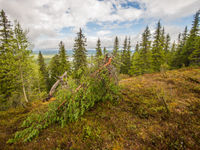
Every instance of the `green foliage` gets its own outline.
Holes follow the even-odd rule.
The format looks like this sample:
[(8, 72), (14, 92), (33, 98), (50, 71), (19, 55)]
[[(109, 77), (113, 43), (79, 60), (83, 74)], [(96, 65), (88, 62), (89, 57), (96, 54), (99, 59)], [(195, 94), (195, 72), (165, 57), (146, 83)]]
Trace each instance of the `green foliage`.
[(192, 65), (200, 65), (200, 36), (199, 36), (195, 38), (195, 45), (194, 46), (195, 50), (193, 51), (189, 57), (190, 60)]
[(199, 41), (199, 17), (200, 11), (199, 11), (195, 14), (194, 19), (192, 26), (192, 27), (189, 34), (187, 32), (187, 26), (185, 29), (182, 35), (182, 39), (181, 40), (179, 35), (179, 37), (177, 49), (175, 53), (174, 60), (173, 58), (172, 64), (172, 68), (179, 68), (183, 66), (183, 63), (187, 68), (187, 66), (192, 65), (197, 65), (198, 63), (199, 57), (198, 59)]
[(60, 67), (59, 69), (60, 64), (60, 60), (59, 57), (60, 59), (59, 55), (55, 55), (50, 61), (49, 67), (50, 77), (50, 84), (51, 86), (56, 82), (57, 78), (61, 75), (60, 72)]
[(113, 56), (113, 64), (117, 70), (119, 72), (120, 72), (121, 60), (119, 50), (119, 41), (117, 35), (115, 38), (112, 54)]
[(13, 92), (15, 87), (13, 85), (14, 81), (15, 82), (14, 78), (14, 74), (13, 69), (14, 71), (14, 66), (12, 65), (14, 62), (14, 58), (12, 54), (13, 54), (13, 49), (9, 48), (11, 47), (10, 41), (11, 42), (13, 35), (13, 33), (10, 22), (7, 17), (4, 11), (2, 10), (1, 9), (0, 16), (0, 101), (2, 102), (6, 102), (4, 101), (8, 100), (9, 95)]
[(63, 42), (61, 41), (59, 44), (59, 50), (60, 64), (59, 66), (60, 70), (60, 75), (62, 75), (66, 70), (69, 74), (70, 72), (70, 62), (68, 61), (68, 57), (66, 53), (65, 47)]
[(199, 20), (200, 10), (195, 14), (194, 19), (191, 30), (190, 29), (190, 33), (187, 40), (186, 39), (186, 43), (185, 46), (183, 50), (183, 63), (186, 65), (184, 66), (189, 66), (191, 63), (190, 59), (190, 55), (192, 55), (192, 54), (196, 49), (195, 44), (196, 46), (196, 40), (199, 36)]
[(16, 20), (13, 28), (11, 28), (11, 25), (6, 16), (4, 11), (2, 9), (0, 17), (0, 28), (1, 26), (0, 35), (0, 86), (0, 97), (1, 109), (6, 109), (11, 106), (15, 107), (24, 103), (29, 101), (29, 98), (32, 98), (33, 91), (37, 89), (38, 88), (34, 86), (34, 82), (37, 82), (37, 80), (32, 80), (37, 78), (33, 76), (36, 76), (35, 71), (32, 67), (33, 63), (32, 57), (30, 56), (31, 50), (29, 50), (30, 44), (27, 38), (27, 31), (23, 31), (23, 30), (20, 24), (19, 24)]
[[(151, 48), (150, 33), (148, 26), (142, 35), (142, 40), (139, 46), (138, 42), (136, 45), (135, 51), (132, 57), (132, 65), (129, 71), (130, 75), (139, 75), (141, 74), (162, 71), (168, 69), (173, 69), (180, 68), (184, 66), (195, 65), (195, 66), (200, 64), (199, 59), (200, 61), (199, 48), (200, 50), (199, 33), (199, 17), (200, 11), (196, 11), (198, 12), (195, 14), (193, 23), (189, 35), (188, 32), (187, 25), (183, 33), (178, 35), (178, 39), (177, 43), (170, 44), (170, 38), (169, 34), (165, 35), (165, 31), (163, 26), (162, 28), (160, 21), (158, 22), (156, 30), (154, 34), (154, 39), (152, 47)], [(125, 70), (125, 65), (121, 65), (121, 70)], [(124, 52), (123, 50), (122, 56), (122, 60), (124, 60)], [(123, 46), (126, 47), (126, 41)]]
[(49, 72), (50, 76), (49, 83), (50, 87), (49, 85), (50, 88), (62, 74), (63, 74), (66, 70), (69, 76), (71, 74), (71, 70), (70, 63), (68, 60), (68, 57), (66, 53), (65, 47), (63, 42), (61, 41), (59, 44), (59, 53), (54, 56), (50, 61), (49, 68)]
[(142, 35), (142, 41), (140, 45), (141, 45), (141, 48), (139, 50), (140, 54), (139, 52), (140, 56), (139, 54), (140, 59), (140, 63), (141, 67), (140, 65), (141, 72), (142, 74), (147, 73), (151, 73), (152, 71), (152, 55), (150, 47), (151, 49), (150, 33), (150, 31), (148, 27), (149, 26), (147, 26), (143, 34)]
[(86, 45), (86, 39), (82, 32), (81, 28), (80, 30), (77, 34), (77, 38), (75, 40), (73, 52), (74, 52), (73, 55), (73, 59), (74, 57), (73, 62), (74, 74), (75, 78), (79, 78), (82, 76), (78, 76), (77, 73), (79, 69), (80, 71), (80, 69), (84, 71), (87, 67), (87, 58), (86, 53), (87, 51), (85, 47)]
[[(49, 110), (45, 113), (37, 114), (33, 114), (30, 116), (23, 122), (21, 131), (16, 132), (14, 138), (9, 140), (8, 143), (12, 143), (21, 140), (25, 142), (29, 142), (35, 137), (37, 137), (42, 129), (46, 128), (52, 124), (57, 123), (64, 127), (67, 123), (76, 121), (88, 110), (92, 108), (95, 104), (99, 102), (110, 101), (115, 101), (118, 97), (118, 90), (119, 92), (118, 86), (114, 83), (114, 79), (110, 78), (108, 70), (104, 69), (94, 78), (90, 76), (82, 76), (80, 80), (82, 87), (76, 93), (74, 92), (77, 87), (76, 81), (69, 77), (68, 80), (69, 89), (60, 89), (56, 94), (56, 101), (49, 104)], [(65, 100), (67, 100), (65, 104), (58, 110), (58, 106)], [(87, 135), (90, 135), (89, 131), (87, 131)]]
[(41, 90), (43, 90), (47, 92), (49, 89), (50, 88), (49, 83), (49, 76), (46, 65), (44, 61), (43, 55), (42, 55), (41, 51), (39, 51), (38, 58), (39, 71), (40, 75), (40, 85), (39, 85)]
[(99, 38), (97, 41), (96, 48), (95, 64), (96, 62), (98, 66), (100, 65), (104, 56), (102, 55), (101, 42)]
[(157, 28), (154, 34), (154, 38), (152, 50), (152, 57), (153, 65), (153, 69), (156, 73), (156, 71), (160, 71), (160, 67), (165, 61), (164, 48), (163, 50), (164, 46), (163, 44), (164, 42), (164, 29), (162, 32), (161, 27), (160, 20), (157, 25)]
[[(53, 123), (55, 123), (57, 120), (58, 119), (55, 111), (50, 109), (53, 106), (49, 106), (50, 110), (47, 112), (43, 114), (32, 114), (22, 123), (21, 128), (24, 129), (24, 130), (16, 132), (14, 138), (7, 141), (7, 143), (12, 143), (16, 142), (20, 140), (23, 140), (23, 142), (30, 142), (31, 140), (39, 135), (39, 133), (41, 130), (46, 128)], [(55, 105), (54, 103), (53, 105)]]
[(119, 41), (117, 35), (115, 38), (113, 49), (113, 53), (112, 51), (113, 55), (114, 56), (120, 55), (119, 54)]
[(181, 33), (178, 38), (178, 42), (177, 46), (176, 51), (174, 50), (172, 51), (173, 55), (172, 62), (171, 64), (172, 68), (180, 68), (184, 63), (184, 59), (182, 58), (185, 58), (184, 53), (185, 48), (186, 44), (186, 41), (188, 37), (187, 32), (187, 28), (186, 26), (183, 34), (182, 35), (182, 39), (181, 37)]
[(100, 58), (98, 57), (102, 56), (101, 42), (99, 38), (97, 41), (97, 43), (96, 47), (97, 45), (96, 50), (96, 58)]
[(104, 58), (106, 54), (108, 52), (106, 48), (107, 47), (104, 47), (103, 52)]
[(122, 49), (121, 60), (120, 73), (124, 74), (128, 74), (131, 64), (131, 48), (130, 37), (127, 41), (127, 36), (124, 41), (123, 50)]
[(148, 27), (148, 25), (142, 35), (142, 40), (140, 44), (140, 48), (138, 42), (136, 45), (135, 51), (132, 57), (132, 62), (131, 69), (129, 71), (130, 74), (133, 75), (138, 75), (146, 73), (151, 73), (152, 71), (152, 59), (151, 46), (150, 35), (150, 31)]
[(138, 51), (135, 51), (132, 57), (132, 64), (130, 69), (129, 72), (130, 75), (141, 75), (142, 73), (141, 66), (140, 55)]

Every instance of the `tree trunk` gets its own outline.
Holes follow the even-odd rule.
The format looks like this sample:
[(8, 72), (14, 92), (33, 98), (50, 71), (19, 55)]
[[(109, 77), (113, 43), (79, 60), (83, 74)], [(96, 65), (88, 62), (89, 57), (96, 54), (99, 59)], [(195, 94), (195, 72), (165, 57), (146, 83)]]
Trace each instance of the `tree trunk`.
[(65, 73), (60, 77), (59, 78), (53, 86), (52, 86), (50, 91), (49, 94), (50, 97), (53, 96), (53, 92), (54, 93), (56, 88), (63, 79), (67, 74), (67, 72), (63, 72)]
[(29, 102), (27, 97), (25, 88), (23, 76), (21, 68), (21, 64), (20, 66), (20, 75), (22, 83), (22, 87), (24, 96), (26, 102)]

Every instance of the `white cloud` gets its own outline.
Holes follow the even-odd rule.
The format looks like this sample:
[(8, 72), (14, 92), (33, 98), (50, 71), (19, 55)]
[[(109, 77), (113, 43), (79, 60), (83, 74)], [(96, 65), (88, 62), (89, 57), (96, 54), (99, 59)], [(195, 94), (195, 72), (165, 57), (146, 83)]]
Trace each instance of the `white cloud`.
[(111, 33), (111, 31), (107, 30), (101, 30), (97, 32), (97, 35), (100, 37), (102, 37)]
[(145, 9), (146, 7), (145, 16), (143, 17), (152, 17), (164, 19), (169, 19), (169, 20), (183, 17), (194, 14), (199, 8), (200, 4), (200, 1), (198, 0), (137, 0)]
[[(182, 17), (188, 16), (195, 13), (196, 10), (199, 9), (200, 4), (199, 0), (141, 0), (130, 0), (128, 1), (136, 2), (140, 5), (141, 9), (130, 7), (125, 8), (120, 4), (127, 3), (127, 0), (106, 0), (102, 1), (94, 0), (30, 0), (0, 0), (0, 8), (4, 9), (6, 13), (12, 20), (17, 19), (22, 25), (26, 29), (30, 29), (29, 38), (34, 44), (36, 49), (43, 48), (56, 48), (59, 41), (61, 40), (66, 41), (66, 47), (71, 49), (73, 45), (74, 38), (70, 37), (64, 36), (60, 33), (60, 30), (65, 27), (72, 27), (72, 32), (76, 31), (80, 27), (85, 27), (88, 22), (93, 22), (101, 24), (101, 26), (106, 25), (104, 29), (95, 33), (96, 37), (88, 36), (88, 47), (94, 47), (96, 44), (97, 36), (102, 37), (109, 42), (104, 42), (106, 46), (111, 46), (111, 43), (115, 36), (109, 36), (112, 32), (108, 29), (114, 28), (118, 28), (120, 22), (127, 22), (134, 21), (141, 19), (147, 19), (151, 18), (160, 19), (171, 20)], [(126, 26), (125, 26), (119, 28), (127, 28)], [(111, 28), (107, 29), (108, 25)], [(174, 30), (171, 27), (170, 31)], [(113, 24), (114, 21), (118, 23)], [(138, 35), (132, 35), (134, 37)]]

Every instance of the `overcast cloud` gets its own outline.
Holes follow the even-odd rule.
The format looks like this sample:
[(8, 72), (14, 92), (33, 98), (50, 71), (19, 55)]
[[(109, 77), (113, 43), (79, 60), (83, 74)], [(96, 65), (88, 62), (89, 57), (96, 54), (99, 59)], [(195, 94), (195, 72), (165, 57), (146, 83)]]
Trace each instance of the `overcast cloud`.
[[(95, 48), (96, 42), (98, 38), (101, 38), (102, 46), (112, 47), (114, 38), (114, 36), (118, 35), (121, 41), (126, 35), (131, 37), (132, 45), (134, 45), (139, 39), (141, 33), (146, 25), (148, 24), (153, 32), (156, 22), (160, 19), (165, 27), (167, 32), (172, 36), (172, 40), (174, 40), (178, 33), (182, 31), (184, 27), (182, 23), (186, 17), (189, 21), (192, 20), (192, 15), (200, 8), (200, 0), (103, 0), (100, 1), (96, 0), (0, 0), (0, 8), (4, 10), (11, 20), (17, 19), (22, 25), (24, 29), (29, 29), (29, 39), (34, 45), (34, 49), (56, 49), (59, 42), (61, 39), (65, 42), (67, 49), (72, 49), (77, 30), (81, 27), (86, 35), (88, 48)], [(192, 23), (190, 21), (188, 25)]]

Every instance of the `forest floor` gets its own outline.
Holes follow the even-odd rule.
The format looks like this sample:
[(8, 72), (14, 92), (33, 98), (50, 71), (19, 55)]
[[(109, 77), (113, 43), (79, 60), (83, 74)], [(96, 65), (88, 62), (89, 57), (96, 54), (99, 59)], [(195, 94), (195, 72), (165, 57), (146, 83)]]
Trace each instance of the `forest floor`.
[(114, 150), (155, 149), (200, 149), (200, 68), (193, 69), (189, 68), (175, 70), (162, 73), (147, 74), (142, 76), (128, 78), (120, 80), (121, 92), (121, 100), (115, 103), (108, 102), (104, 103), (99, 103), (93, 108), (85, 113), (85, 115), (76, 122), (70, 123), (63, 128), (57, 125), (54, 125), (41, 132), (38, 137), (27, 143), (6, 144), (7, 140), (12, 137), (14, 133), (19, 129), (22, 122), (31, 112), (44, 111), (48, 108), (48, 103), (43, 103), (39, 101), (33, 103), (25, 109), (22, 108), (12, 109), (0, 113), (0, 149), (10, 150), (14, 149), (18, 150), (23, 149), (32, 150), (30, 149), (61, 150), (65, 150), (69, 149), (76, 150), (93, 150), (110, 149)]

